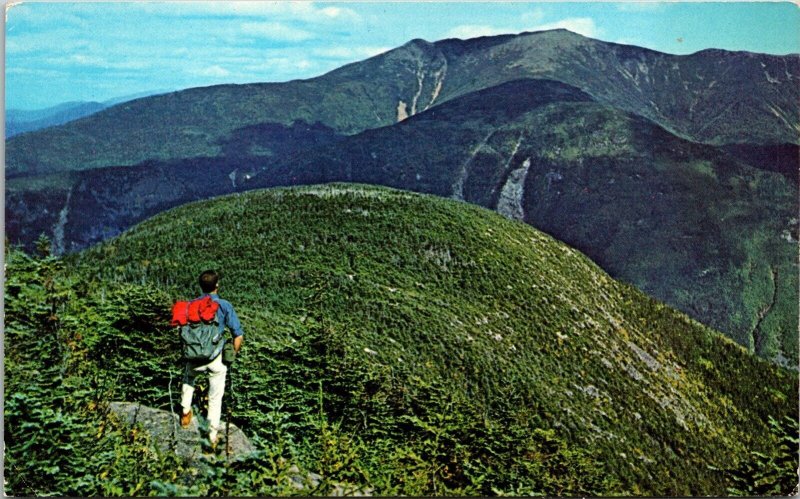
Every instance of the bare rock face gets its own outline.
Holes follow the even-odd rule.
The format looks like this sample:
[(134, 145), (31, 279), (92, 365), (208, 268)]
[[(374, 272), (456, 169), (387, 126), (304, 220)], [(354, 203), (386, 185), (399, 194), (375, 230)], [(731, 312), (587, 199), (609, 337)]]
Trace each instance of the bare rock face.
[[(173, 451), (179, 456), (188, 460), (193, 461), (201, 458), (204, 453), (204, 444), (208, 437), (207, 430), (201, 431), (197, 416), (193, 418), (188, 428), (180, 428), (178, 415), (168, 411), (153, 408), (138, 403), (124, 402), (111, 402), (109, 406), (111, 411), (121, 422), (131, 425), (139, 425), (151, 435), (153, 440), (162, 451)], [(228, 428), (223, 420), (216, 452), (232, 460), (242, 459), (251, 454), (256, 450), (247, 437), (238, 427), (233, 424)]]
[[(137, 403), (125, 402), (110, 402), (109, 410), (123, 423), (133, 426), (138, 426), (148, 432), (160, 450), (164, 452), (174, 451), (178, 455), (202, 469), (221, 459), (227, 459), (231, 461), (245, 459), (256, 451), (249, 439), (238, 427), (231, 423), (228, 429), (224, 420), (219, 435), (219, 441), (215, 451), (216, 459), (209, 460), (208, 434), (204, 422), (195, 416), (187, 428), (181, 428), (177, 414)], [(324, 479), (321, 475), (312, 472), (302, 473), (297, 466), (290, 466), (287, 478), (295, 489), (309, 491), (318, 488)], [(373, 491), (369, 488), (364, 489), (350, 484), (332, 483), (331, 496), (370, 496)]]

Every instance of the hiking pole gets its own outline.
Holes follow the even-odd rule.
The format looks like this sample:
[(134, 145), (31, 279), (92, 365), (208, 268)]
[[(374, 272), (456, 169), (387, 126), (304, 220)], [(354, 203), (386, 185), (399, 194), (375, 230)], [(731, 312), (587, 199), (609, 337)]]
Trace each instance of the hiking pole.
[(229, 388), (231, 396), (229, 405), (227, 403), (226, 414), (226, 434), (225, 438), (226, 442), (226, 459), (229, 463), (230, 459), (231, 450), (230, 431), (230, 422), (232, 411), (232, 406), (234, 402), (235, 398), (235, 394), (233, 388), (233, 368), (234, 362), (232, 362), (229, 369), (230, 373), (229, 382)]
[[(170, 400), (171, 412), (175, 412), (175, 407), (173, 399), (172, 391), (173, 371), (171, 365), (169, 369), (169, 374), (170, 378), (168, 388)], [(177, 418), (172, 418), (173, 422), (173, 433), (172, 438), (173, 450), (176, 451), (177, 449)]]

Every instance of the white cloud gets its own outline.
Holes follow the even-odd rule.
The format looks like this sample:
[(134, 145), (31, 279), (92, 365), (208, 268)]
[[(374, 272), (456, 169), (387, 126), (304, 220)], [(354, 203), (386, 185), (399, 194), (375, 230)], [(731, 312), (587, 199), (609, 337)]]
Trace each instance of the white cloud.
[(317, 48), (312, 51), (313, 55), (326, 58), (356, 60), (356, 59), (367, 58), (383, 53), (391, 49), (391, 47), (368, 46), (354, 47), (338, 46), (334, 47)]
[(124, 70), (129, 69), (145, 69), (151, 66), (150, 61), (145, 59), (126, 58), (122, 60), (112, 62), (105, 58), (83, 53), (78, 53), (67, 56), (53, 57), (48, 57), (41, 59), (46, 63), (53, 66), (70, 67), (98, 68)]
[(601, 34), (602, 30), (599, 29), (592, 18), (582, 17), (584, 18), (568, 18), (549, 23), (537, 25), (530, 29), (530, 31), (542, 31), (558, 29), (565, 29), (584, 36), (596, 38)]
[(195, 72), (194, 74), (201, 76), (214, 77), (214, 78), (227, 77), (232, 73), (219, 65), (213, 65)]
[(313, 62), (305, 58), (281, 57), (272, 57), (261, 61), (253, 61), (251, 64), (243, 65), (239, 68), (242, 72), (256, 74), (262, 74), (266, 76), (273, 74), (293, 73), (298, 70), (305, 70), (314, 66)]
[(458, 38), (463, 39), (474, 38), (484, 36), (492, 36), (501, 34), (514, 33), (518, 32), (519, 30), (499, 28), (487, 25), (461, 25), (451, 29), (446, 33), (445, 38)]
[(7, 32), (6, 43), (6, 53), (10, 55), (25, 54), (37, 52), (52, 52), (55, 48), (62, 53), (66, 53), (80, 49), (84, 49), (88, 46), (88, 42), (75, 35), (75, 31), (62, 28), (41, 32), (18, 34), (14, 32)]
[(63, 78), (69, 74), (67, 72), (51, 69), (34, 68), (14, 67), (8, 67), (5, 74), (24, 75), (30, 75), (40, 77), (53, 78), (51, 77)]
[(664, 10), (665, 4), (662, 2), (646, 0), (639, 0), (635, 1), (627, 1), (616, 4), (616, 10), (623, 12), (642, 12), (644, 13), (659, 12)]
[(520, 21), (525, 24), (517, 27), (500, 27), (488, 25), (460, 25), (449, 30), (446, 34), (445, 38), (457, 38), (464, 39), (505, 34), (512, 34), (524, 31), (544, 31), (558, 29), (566, 29), (585, 36), (596, 38), (603, 32), (597, 26), (592, 18), (584, 17), (567, 18), (547, 23), (540, 23), (544, 16), (543, 12), (537, 9), (520, 17)]
[(532, 11), (527, 12), (521, 15), (520, 18), (521, 21), (527, 24), (540, 23), (545, 17), (545, 13), (541, 8), (537, 8)]
[(91, 29), (90, 23), (79, 15), (83, 12), (77, 5), (66, 9), (61, 9), (57, 10), (49, 7), (47, 4), (39, 5), (35, 3), (24, 4), (20, 1), (7, 7), (6, 12), (6, 20), (8, 25), (12, 27), (18, 23), (29, 26), (38, 27), (55, 25), (63, 27), (68, 27), (80, 29)]
[(354, 21), (360, 21), (361, 17), (352, 9), (341, 7), (318, 7), (312, 2), (283, 0), (285, 1), (226, 1), (208, 2), (204, 1), (190, 2), (175, 2), (161, 3), (137, 2), (143, 11), (152, 14), (186, 16), (192, 15), (199, 16), (231, 16), (255, 18), (290, 20), (309, 22), (319, 22), (332, 19)]
[(62, 64), (70, 65), (75, 64), (83, 66), (105, 66), (108, 62), (104, 59), (99, 57), (82, 54), (73, 54), (68, 57), (54, 60), (53, 63), (56, 63), (60, 60)]
[(313, 33), (276, 22), (248, 22), (241, 25), (241, 32), (246, 35), (275, 40), (295, 42), (307, 40), (314, 37)]
[(341, 19), (353, 21), (358, 21), (362, 18), (356, 13), (350, 9), (343, 8), (337, 7), (327, 7), (319, 10), (319, 13), (329, 18), (334, 19)]

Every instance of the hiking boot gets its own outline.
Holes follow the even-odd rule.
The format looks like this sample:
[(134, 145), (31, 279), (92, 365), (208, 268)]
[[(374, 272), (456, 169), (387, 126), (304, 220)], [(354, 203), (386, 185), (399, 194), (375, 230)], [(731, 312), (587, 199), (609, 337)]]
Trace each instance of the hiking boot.
[(192, 418), (192, 411), (191, 409), (186, 413), (181, 415), (180, 422), (182, 428), (188, 428), (191, 422)]

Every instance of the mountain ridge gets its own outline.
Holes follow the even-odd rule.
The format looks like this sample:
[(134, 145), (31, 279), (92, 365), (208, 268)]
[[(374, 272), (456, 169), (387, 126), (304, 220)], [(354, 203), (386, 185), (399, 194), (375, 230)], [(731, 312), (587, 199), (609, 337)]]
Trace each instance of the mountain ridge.
[[(211, 86), (140, 99), (132, 109), (116, 106), (76, 124), (65, 125), (50, 131), (9, 140), (7, 175), (136, 163), (144, 160), (217, 155), (220, 150), (214, 144), (234, 128), (228, 114), (237, 116), (237, 127), (271, 120), (286, 125), (298, 119), (326, 124), (340, 133), (350, 134), (396, 122), (405, 114), (415, 114), (417, 101), (424, 95), (429, 107), (459, 95), (521, 77), (549, 77), (579, 87), (601, 100), (648, 117), (677, 132), (705, 142), (798, 142), (799, 115), (793, 104), (800, 96), (797, 86), (780, 84), (800, 79), (800, 59), (762, 55), (739, 59), (731, 76), (718, 67), (722, 59), (707, 55), (669, 56), (630, 46), (606, 44), (562, 30), (492, 38), (488, 49), (485, 40), (408, 43), (396, 49), (310, 79), (281, 83)], [(726, 88), (734, 84), (747, 86), (744, 100)], [(126, 136), (112, 132), (113, 122), (126, 122)], [(690, 91), (691, 98), (677, 99), (676, 92)], [(465, 47), (482, 45), (470, 55)], [(147, 119), (158, 109), (160, 120)]]

